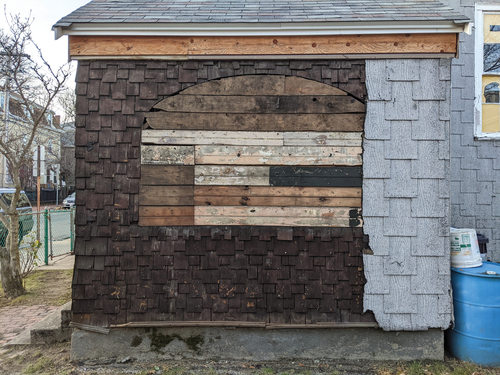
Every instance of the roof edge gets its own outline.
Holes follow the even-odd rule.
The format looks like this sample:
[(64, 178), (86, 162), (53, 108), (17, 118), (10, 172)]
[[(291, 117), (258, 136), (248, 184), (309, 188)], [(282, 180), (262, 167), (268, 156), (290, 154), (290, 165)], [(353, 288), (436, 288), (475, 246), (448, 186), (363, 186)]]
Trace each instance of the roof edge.
[(55, 24), (52, 29), (55, 33), (55, 40), (64, 35), (93, 36), (281, 36), (334, 35), (402, 34), (429, 33), (461, 33), (469, 27), (469, 21), (460, 20), (460, 21), (447, 20), (445, 21), (419, 21), (369, 22), (290, 22), (268, 23), (177, 23), (173, 22), (167, 23), (85, 23)]

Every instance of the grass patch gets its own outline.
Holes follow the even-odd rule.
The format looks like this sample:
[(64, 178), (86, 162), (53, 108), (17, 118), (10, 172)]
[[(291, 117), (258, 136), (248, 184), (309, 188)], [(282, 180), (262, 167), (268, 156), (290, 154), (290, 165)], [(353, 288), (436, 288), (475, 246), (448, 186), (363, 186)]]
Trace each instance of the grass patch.
[(0, 283), (0, 307), (13, 306), (18, 306), (44, 305), (59, 306), (71, 300), (71, 294), (72, 270), (45, 270), (43, 271), (36, 271), (24, 279), (24, 285), (27, 293), (16, 298), (10, 299), (6, 298)]
[(379, 367), (377, 374), (380, 375), (496, 375), (500, 374), (500, 369), (486, 368), (475, 364), (454, 359), (448, 359), (444, 361), (417, 361), (397, 363), (393, 366), (388, 366)]
[(36, 362), (32, 364), (29, 364), (24, 371), (24, 374), (34, 374), (46, 370), (52, 366), (52, 361), (48, 358), (43, 356), (38, 358)]

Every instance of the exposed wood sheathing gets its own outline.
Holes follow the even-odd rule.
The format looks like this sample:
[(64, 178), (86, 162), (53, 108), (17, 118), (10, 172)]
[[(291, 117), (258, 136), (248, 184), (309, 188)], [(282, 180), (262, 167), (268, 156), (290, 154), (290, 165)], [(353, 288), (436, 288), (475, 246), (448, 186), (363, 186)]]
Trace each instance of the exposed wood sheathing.
[[(321, 195), (314, 199), (290, 199), (302, 192), (312, 191), (327, 194), (326, 187), (344, 187), (346, 192), (361, 186), (361, 133), (353, 131), (351, 121), (339, 122), (341, 132), (303, 131), (303, 127), (310, 128), (312, 119), (308, 116), (328, 113), (330, 117), (351, 115), (363, 115), (365, 106), (361, 101), (336, 88), (302, 78), (281, 76), (247, 76), (221, 79), (192, 87), (156, 104), (151, 119), (147, 116), (147, 124), (154, 129), (143, 131), (141, 153), (145, 181), (141, 183), (139, 225), (146, 226), (169, 225), (246, 225), (332, 227), (361, 226), (360, 201), (340, 196), (333, 200)], [(184, 173), (192, 166), (188, 177), (194, 176), (191, 185), (209, 185), (220, 189), (233, 186), (260, 187), (261, 196), (249, 198), (243, 190), (233, 199), (220, 195), (215, 199), (206, 196), (209, 190), (200, 191), (189, 186), (185, 187), (167, 182), (163, 176), (159, 176), (161, 183), (155, 182), (154, 175), (168, 174), (169, 170), (158, 166), (184, 167)], [(235, 131), (222, 130), (212, 117), (229, 114), (249, 115), (254, 114), (285, 114), (290, 117), (290, 123), (283, 125), (284, 131), (259, 131), (259, 124), (247, 123), (248, 131), (237, 131), (246, 121), (242, 119), (234, 122)], [(171, 114), (180, 115), (204, 114), (208, 122), (200, 121), (189, 124), (187, 131), (172, 125)], [(288, 191), (272, 189), (273, 185), (288, 187)]]
[(303, 36), (278, 36), (274, 37), (264, 36), (194, 36), (190, 37), (178, 36), (163, 37), (157, 36), (69, 36), (69, 53), (72, 58), (99, 56), (108, 56), (112, 57), (125, 56), (131, 57), (152, 56), (171, 56), (184, 57), (229, 55), (233, 56), (258, 55), (324, 55), (401, 54), (417, 53), (455, 54), (457, 50), (456, 33), (444, 33), (442, 34), (395, 34), (361, 35)]

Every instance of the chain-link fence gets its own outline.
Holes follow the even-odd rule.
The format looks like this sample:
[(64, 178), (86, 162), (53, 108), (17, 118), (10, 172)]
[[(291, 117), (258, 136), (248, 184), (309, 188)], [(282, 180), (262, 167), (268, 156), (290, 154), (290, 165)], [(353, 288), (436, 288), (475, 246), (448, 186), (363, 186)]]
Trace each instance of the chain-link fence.
[[(74, 208), (67, 210), (47, 210), (39, 212), (27, 213), (21, 214), (19, 219), (20, 225), (19, 230), (20, 252), (22, 265), (35, 259), (38, 265), (43, 263), (48, 264), (49, 259), (65, 254), (72, 253), (74, 248)], [(0, 226), (0, 245), (5, 246), (8, 231), (2, 223)]]

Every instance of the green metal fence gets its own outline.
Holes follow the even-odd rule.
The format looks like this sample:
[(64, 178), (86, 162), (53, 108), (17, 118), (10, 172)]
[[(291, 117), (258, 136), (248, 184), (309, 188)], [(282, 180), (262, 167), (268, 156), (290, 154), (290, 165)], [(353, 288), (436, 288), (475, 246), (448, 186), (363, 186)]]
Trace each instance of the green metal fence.
[[(25, 260), (34, 252), (39, 264), (43, 263), (48, 264), (50, 259), (73, 252), (74, 248), (74, 235), (75, 231), (74, 226), (74, 208), (67, 210), (47, 210), (21, 215), (20, 222), (26, 225), (20, 228), (20, 245), (21, 261)], [(0, 231), (0, 246), (3, 238), (4, 244), (7, 233), (2, 234)], [(32, 229), (28, 230), (29, 226)]]

